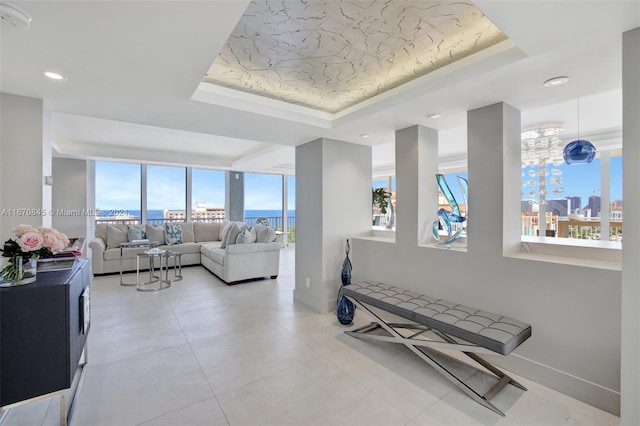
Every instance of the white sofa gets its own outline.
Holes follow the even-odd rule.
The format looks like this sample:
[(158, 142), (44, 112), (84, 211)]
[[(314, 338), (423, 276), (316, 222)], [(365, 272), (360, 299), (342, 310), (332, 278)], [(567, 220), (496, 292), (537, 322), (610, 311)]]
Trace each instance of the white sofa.
[[(179, 222), (182, 234), (182, 243), (167, 244), (164, 225), (129, 225), (136, 230), (144, 230), (146, 239), (160, 242), (159, 248), (181, 252), (182, 266), (201, 264), (228, 284), (250, 279), (268, 277), (275, 279), (279, 272), (280, 245), (276, 240), (274, 229), (254, 224), (250, 225), (226, 221), (210, 223), (196, 222)], [(95, 237), (89, 243), (92, 253), (92, 271), (94, 275), (120, 273), (120, 262), (121, 254), (120, 243), (134, 239), (135, 235), (129, 235), (128, 225), (97, 223)], [(135, 271), (137, 253), (148, 249), (148, 247), (122, 248), (122, 271)], [(237, 245), (238, 238), (230, 232), (232, 228), (248, 229), (261, 237), (260, 242), (246, 243), (242, 241)], [(233, 240), (223, 241), (226, 236), (233, 236)]]

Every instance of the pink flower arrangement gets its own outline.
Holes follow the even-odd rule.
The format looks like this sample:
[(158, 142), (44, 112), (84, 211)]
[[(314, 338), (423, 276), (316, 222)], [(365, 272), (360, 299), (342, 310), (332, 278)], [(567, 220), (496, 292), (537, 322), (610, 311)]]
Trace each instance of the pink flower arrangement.
[(4, 257), (10, 257), (21, 256), (26, 260), (31, 257), (50, 256), (62, 251), (69, 243), (67, 236), (52, 228), (44, 227), (35, 227), (21, 224), (11, 230), (16, 235), (16, 240), (10, 240), (6, 241), (2, 250)]

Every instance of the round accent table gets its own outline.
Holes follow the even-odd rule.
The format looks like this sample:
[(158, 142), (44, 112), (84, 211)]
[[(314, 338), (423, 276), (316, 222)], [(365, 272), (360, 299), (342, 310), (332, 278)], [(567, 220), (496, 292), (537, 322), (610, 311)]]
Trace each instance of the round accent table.
[[(137, 253), (136, 274), (136, 286), (138, 291), (159, 291), (167, 289), (171, 286), (171, 281), (166, 279), (162, 279), (163, 268), (166, 264), (168, 274), (168, 262), (163, 261), (167, 255), (167, 250), (164, 250), (156, 248)], [(149, 281), (145, 282), (140, 281), (140, 258), (147, 258), (149, 262)], [(159, 260), (159, 277), (154, 276), (155, 268), (155, 260), (156, 256)], [(159, 283), (155, 286), (152, 284)]]

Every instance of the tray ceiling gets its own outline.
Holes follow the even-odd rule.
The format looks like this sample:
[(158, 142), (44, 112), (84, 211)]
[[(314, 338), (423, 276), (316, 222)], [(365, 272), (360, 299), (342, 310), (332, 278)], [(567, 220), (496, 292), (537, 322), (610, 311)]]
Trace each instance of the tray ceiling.
[(205, 82), (330, 113), (335, 113), (508, 39), (472, 2), (393, 0), (349, 1), (311, 1), (295, 0), (287, 1), (253, 0), (203, 79)]

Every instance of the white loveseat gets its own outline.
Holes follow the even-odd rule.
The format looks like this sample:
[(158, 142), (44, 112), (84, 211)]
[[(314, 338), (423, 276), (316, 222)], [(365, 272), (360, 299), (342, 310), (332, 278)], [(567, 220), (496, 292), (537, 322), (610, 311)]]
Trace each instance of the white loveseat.
[[(92, 271), (94, 275), (120, 273), (121, 250), (120, 243), (129, 241), (142, 235), (135, 235), (136, 231), (145, 230), (144, 237), (152, 241), (159, 241), (159, 249), (168, 249), (182, 253), (182, 265), (194, 265), (201, 264), (228, 284), (244, 280), (266, 277), (275, 279), (279, 272), (280, 243), (276, 242), (275, 231), (271, 228), (253, 224), (249, 225), (238, 222), (225, 221), (210, 223), (194, 222), (179, 222), (183, 242), (168, 245), (164, 225), (148, 225), (96, 224), (95, 238), (90, 241), (89, 246), (92, 251)], [(148, 247), (122, 248), (122, 271), (135, 271), (137, 253), (148, 249)], [(256, 235), (257, 242), (251, 242), (252, 238), (243, 238), (247, 230), (246, 235)], [(243, 237), (238, 237), (238, 229), (242, 230)]]

